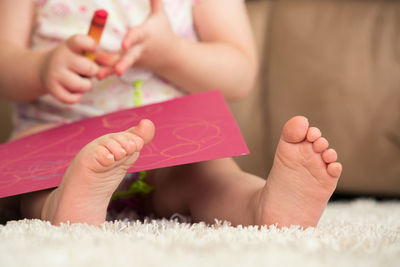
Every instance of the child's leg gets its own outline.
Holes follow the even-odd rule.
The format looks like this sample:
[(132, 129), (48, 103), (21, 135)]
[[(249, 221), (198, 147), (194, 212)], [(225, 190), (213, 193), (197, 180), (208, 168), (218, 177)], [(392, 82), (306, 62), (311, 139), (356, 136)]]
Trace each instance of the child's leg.
[(27, 195), (21, 202), (22, 206), (23, 216), (48, 220), (55, 224), (68, 221), (73, 222), (82, 222), (97, 225), (105, 221), (106, 213), (108, 204), (113, 193), (125, 175), (128, 170), (136, 160), (143, 145), (148, 143), (153, 138), (154, 132), (154, 126), (150, 121), (144, 120), (137, 126), (123, 132), (109, 134), (98, 138), (86, 145), (77, 155), (73, 160), (65, 174), (59, 187), (53, 190), (41, 191)]
[(224, 159), (188, 165), (156, 171), (151, 179), (156, 188), (153, 197), (153, 206), (158, 215), (167, 216), (174, 212), (189, 213), (198, 221), (214, 222), (214, 218), (228, 220), (235, 224), (255, 224), (260, 225), (276, 223), (280, 226), (295, 224), (305, 227), (316, 225), (327, 203), (335, 188), (342, 168), (340, 164), (336, 162), (337, 154), (333, 149), (327, 149), (328, 143), (317, 128), (309, 127), (307, 119), (303, 117), (295, 117), (285, 124), (277, 149), (273, 167), (266, 181), (250, 174), (242, 172), (231, 159)]
[(28, 193), (21, 196), (20, 199), (20, 207), (19, 207), (21, 214), (22, 218), (26, 218), (30, 219), (33, 218), (37, 218), (41, 219), (42, 217), (42, 209), (45, 202), (48, 197), (54, 189), (46, 189), (48, 190), (43, 190), (35, 192)]
[(158, 170), (151, 175), (149, 175), (148, 182), (155, 187), (152, 197), (152, 204), (154, 212), (159, 216), (169, 217), (176, 212), (186, 215), (191, 215), (194, 221), (204, 221), (208, 223), (214, 223), (216, 219), (227, 220), (233, 223), (234, 225), (241, 224), (245, 225), (254, 224), (255, 220), (254, 218), (255, 210), (252, 204), (255, 200), (254, 195), (265, 185), (265, 180), (253, 175), (243, 172), (231, 158), (225, 158), (216, 160), (162, 169)]

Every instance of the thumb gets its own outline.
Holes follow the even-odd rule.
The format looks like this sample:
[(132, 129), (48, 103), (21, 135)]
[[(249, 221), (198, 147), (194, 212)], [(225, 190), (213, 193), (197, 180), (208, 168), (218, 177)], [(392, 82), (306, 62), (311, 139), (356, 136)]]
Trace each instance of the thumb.
[(159, 12), (163, 9), (163, 5), (162, 0), (150, 0), (151, 12), (151, 13), (155, 13)]

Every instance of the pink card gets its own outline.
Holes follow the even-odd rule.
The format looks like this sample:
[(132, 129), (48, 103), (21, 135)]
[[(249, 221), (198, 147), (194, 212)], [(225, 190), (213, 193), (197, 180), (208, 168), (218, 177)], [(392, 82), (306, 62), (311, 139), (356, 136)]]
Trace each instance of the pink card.
[(249, 153), (240, 131), (221, 94), (217, 91), (190, 95), (156, 104), (116, 112), (97, 117), (89, 118), (74, 123), (68, 124), (0, 145), (0, 198), (54, 187), (58, 186), (70, 162), (82, 147), (99, 136), (109, 133), (125, 130), (135, 125), (142, 119), (146, 118), (152, 120), (155, 125), (156, 133), (151, 143), (144, 147), (137, 162), (128, 170), (133, 172), (202, 161), (247, 154)]

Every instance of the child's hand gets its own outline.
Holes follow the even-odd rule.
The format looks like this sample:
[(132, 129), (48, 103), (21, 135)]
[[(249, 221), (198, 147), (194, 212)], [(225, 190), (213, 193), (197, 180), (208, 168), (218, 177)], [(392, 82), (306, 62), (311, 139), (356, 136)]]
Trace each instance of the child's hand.
[(137, 27), (130, 29), (126, 35), (122, 43), (122, 51), (121, 58), (115, 63), (114, 70), (118, 75), (122, 75), (132, 65), (144, 67), (155, 70), (165, 64), (165, 58), (175, 46), (175, 44), (178, 38), (173, 32), (166, 13), (161, 0), (150, 0), (151, 10), (149, 16), (144, 23)]
[(85, 35), (74, 35), (58, 45), (56, 48), (48, 52), (45, 58), (40, 71), (40, 78), (42, 85), (46, 91), (62, 102), (71, 104), (79, 102), (85, 92), (89, 91), (93, 87), (90, 78), (95, 76), (100, 69), (98, 65), (83, 55), (84, 51), (92, 52), (96, 52), (97, 45), (93, 39)]

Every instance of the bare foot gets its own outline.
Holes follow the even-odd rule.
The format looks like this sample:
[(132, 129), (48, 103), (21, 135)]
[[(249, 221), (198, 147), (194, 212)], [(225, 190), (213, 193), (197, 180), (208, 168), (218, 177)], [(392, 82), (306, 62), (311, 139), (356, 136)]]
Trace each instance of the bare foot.
[(107, 134), (96, 139), (85, 146), (77, 155), (71, 163), (63, 178), (60, 186), (51, 193), (44, 204), (42, 211), (42, 219), (57, 225), (63, 222), (70, 221), (71, 223), (78, 222), (86, 223), (94, 225), (99, 225), (105, 221), (107, 208), (111, 197), (113, 193), (124, 177), (127, 171), (137, 159), (140, 151), (154, 136), (154, 126), (152, 122), (148, 120), (142, 120), (139, 125), (123, 132)]
[(304, 117), (297, 116), (288, 121), (285, 125), (277, 148), (273, 166), (264, 187), (260, 192), (258, 210), (256, 216), (256, 224), (261, 225), (267, 225), (276, 224), (281, 227), (284, 226), (299, 225), (305, 228), (311, 226), (315, 226), (318, 222), (325, 208), (328, 201), (336, 187), (342, 168), (341, 164), (337, 162), (337, 153), (332, 149), (328, 149), (328, 141), (322, 137), (320, 130), (314, 127), (309, 127), (308, 120)]

